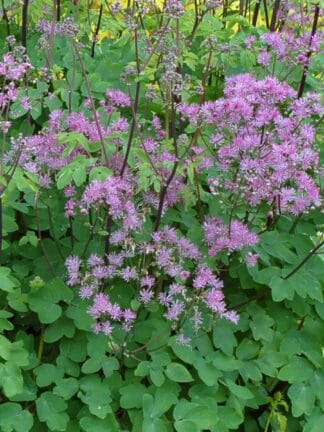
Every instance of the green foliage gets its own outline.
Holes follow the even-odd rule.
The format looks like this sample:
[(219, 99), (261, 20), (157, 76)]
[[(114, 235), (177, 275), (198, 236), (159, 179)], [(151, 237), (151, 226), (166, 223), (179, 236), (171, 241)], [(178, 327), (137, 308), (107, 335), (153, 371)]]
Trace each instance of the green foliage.
[[(132, 306), (139, 318), (132, 333), (128, 335), (121, 331), (116, 340), (92, 332), (93, 321), (87, 313), (88, 305), (64, 282), (66, 275), (64, 260), (69, 254), (82, 255), (86, 244), (93, 251), (102, 250), (106, 231), (96, 231), (96, 224), (76, 215), (71, 226), (64, 216), (63, 189), (72, 183), (78, 187), (87, 185), (89, 181), (106, 179), (114, 171), (101, 165), (97, 155), (101, 142), (91, 142), (80, 132), (59, 133), (58, 143), (66, 146), (64, 156), (69, 157), (78, 146), (83, 148), (84, 152), (58, 171), (55, 185), (42, 194), (36, 175), (18, 167), (10, 180), (1, 177), (2, 235), (0, 278), (0, 432), (66, 431), (71, 432), (200, 432), (259, 431), (288, 432), (322, 432), (324, 421), (323, 324), (324, 314), (323, 291), (324, 269), (323, 254), (314, 254), (295, 272), (296, 268), (320, 240), (321, 217), (315, 210), (299, 219), (280, 215), (278, 223), (268, 229), (258, 215), (254, 216), (262, 234), (255, 252), (261, 256), (255, 268), (247, 266), (241, 255), (223, 256), (221, 268), (216, 267), (225, 283), (226, 298), (231, 308), (239, 310), (241, 318), (237, 327), (226, 320), (206, 321), (199, 333), (191, 333), (192, 345), (187, 347), (177, 343), (173, 330), (156, 303), (144, 311), (134, 300)], [(214, 99), (223, 93), (224, 75), (248, 72), (254, 67), (257, 77), (272, 71), (263, 71), (256, 64), (258, 49), (248, 50), (244, 43), (245, 37), (263, 32), (263, 27), (255, 28), (250, 25), (251, 19), (236, 14), (238, 5), (234, 2), (228, 15), (205, 14), (201, 5), (199, 25), (192, 37), (191, 48), (183, 48), (181, 63), (184, 73), (189, 73), (194, 85), (201, 83), (209, 53), (204, 43), (210, 35), (233, 49), (223, 50), (218, 47), (211, 51), (210, 62), (212, 72), (206, 88), (206, 98)], [(21, 93), (10, 109), (15, 136), (30, 134), (47, 124), (49, 113), (57, 109), (81, 111), (89, 90), (65, 38), (56, 37), (52, 53), (51, 84), (39, 80), (28, 92), (33, 107), (29, 115), (21, 103)], [(94, 59), (86, 52), (84, 61), (95, 103), (99, 102), (107, 88), (128, 88), (120, 79), (125, 66), (134, 66), (133, 36), (123, 18), (103, 14), (103, 32), (112, 32), (109, 37), (101, 35)], [(196, 186), (197, 166), (189, 164), (185, 168), (188, 183), (182, 193), (183, 202), (164, 214), (165, 222), (177, 227), (199, 246), (202, 238), (201, 219), (196, 193), (198, 187), (199, 204), (208, 207), (210, 215), (225, 215), (227, 204), (205, 195), (206, 178), (199, 178)], [(90, 53), (88, 20), (95, 29), (99, 2), (62, 2), (63, 13), (79, 16), (80, 40)], [(129, 158), (129, 165), (138, 169), (138, 191), (148, 191), (152, 186), (159, 193), (160, 185), (144, 151), (139, 146)], [(20, 35), (20, 2), (5, 0), (2, 6), (9, 10), (13, 31)], [(142, 87), (139, 102), (140, 110), (165, 116), (167, 111), (162, 101), (153, 104), (143, 97)], [(33, 26), (43, 15), (44, 5), (53, 8), (53, 1), (30, 1), (30, 22)], [(179, 21), (180, 29), (188, 39), (195, 24), (195, 14), (190, 7)], [(144, 87), (160, 74), (159, 67), (149, 63), (137, 78)], [(318, 85), (323, 59), (316, 55), (307, 84), (310, 89)], [(29, 53), (34, 66), (44, 66), (44, 53), (30, 48)], [(153, 16), (146, 16), (143, 25), (154, 34), (159, 24)], [(112, 292), (118, 299), (128, 295), (129, 286), (114, 286)], [(128, 134), (110, 137), (126, 148)], [(3, 18), (0, 22), (0, 40), (5, 41), (6, 27)], [(28, 46), (32, 48), (39, 36), (29, 31)], [(199, 101), (185, 89), (182, 96), (184, 101)], [(286, 78), (290, 84), (296, 84), (297, 70)], [(112, 153), (114, 146), (108, 140), (103, 143), (108, 154)], [(89, 233), (89, 227), (102, 238), (95, 241)], [(280, 65), (276, 65), (276, 75), (287, 75)], [(145, 55), (144, 42), (140, 40), (140, 58)], [(186, 128), (188, 137), (196, 133), (196, 127)], [(148, 238), (153, 230), (150, 221), (146, 221)], [(142, 130), (151, 127), (140, 117)], [(243, 219), (245, 210), (238, 208), (236, 213)], [(165, 139), (162, 144), (168, 149), (171, 140)], [(133, 92), (135, 81), (128, 86)]]

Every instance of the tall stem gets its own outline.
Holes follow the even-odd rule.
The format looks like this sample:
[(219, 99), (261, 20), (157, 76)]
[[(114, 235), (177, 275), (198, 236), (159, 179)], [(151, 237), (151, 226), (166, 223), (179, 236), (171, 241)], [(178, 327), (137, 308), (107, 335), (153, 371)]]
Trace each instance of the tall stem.
[(61, 0), (57, 0), (57, 13), (56, 18), (57, 22), (59, 22), (61, 18)]
[(257, 21), (260, 8), (261, 2), (261, 0), (257, 0), (255, 6), (253, 15), (252, 24), (254, 26), (256, 26)]
[(273, 8), (273, 11), (270, 26), (270, 31), (273, 32), (275, 31), (276, 25), (277, 15), (279, 10), (280, 4), (280, 0), (275, 0)]
[(23, 47), (27, 48), (27, 24), (28, 12), (28, 8), (29, 0), (23, 0), (22, 13), (22, 25), (21, 38), (21, 42)]
[(171, 94), (172, 105), (171, 107), (172, 111), (171, 122), (171, 133), (173, 138), (175, 157), (175, 161), (171, 172), (167, 179), (166, 183), (162, 186), (160, 194), (159, 201), (158, 210), (155, 224), (154, 229), (155, 233), (159, 229), (161, 222), (162, 214), (165, 201), (166, 195), (168, 188), (173, 180), (177, 170), (179, 162), (178, 153), (178, 148), (176, 134), (176, 114), (174, 100), (174, 96), (175, 95)]
[(266, 0), (263, 0), (264, 7), (264, 11), (266, 24), (267, 29), (269, 29), (269, 17), (267, 5)]
[(97, 41), (98, 35), (100, 28), (102, 16), (103, 10), (103, 4), (101, 4), (100, 7), (99, 13), (98, 20), (95, 32), (93, 36), (93, 39), (91, 51), (91, 57), (94, 58), (95, 50), (95, 46)]
[[(6, 23), (7, 36), (10, 36), (11, 32), (10, 31), (10, 27), (9, 20), (6, 9), (5, 10), (4, 0), (1, 0), (2, 8), (3, 17)], [(11, 50), (11, 47), (9, 41), (8, 44), (9, 50)]]
[(284, 277), (282, 278), (285, 280), (289, 279), (289, 278), (299, 270), (315, 253), (324, 245), (324, 241), (322, 241), (318, 243), (309, 253), (293, 270)]
[(2, 252), (3, 234), (3, 216), (2, 211), (3, 213), (2, 204), (2, 193), (0, 196), (0, 257), (1, 259)]
[(320, 9), (318, 5), (315, 5), (315, 10), (312, 28), (311, 35), (309, 43), (309, 49), (306, 55), (307, 60), (304, 66), (301, 81), (298, 90), (298, 98), (301, 98), (303, 94), (307, 76), (311, 57), (312, 52), (311, 48), (312, 40), (316, 33), (318, 24), (319, 14)]
[(96, 109), (94, 101), (92, 94), (90, 85), (84, 65), (82, 58), (78, 49), (75, 42), (73, 40), (72, 42), (75, 53), (76, 53), (80, 64), (83, 77), (84, 78), (93, 113), (93, 114), (98, 132), (101, 145), (106, 165), (107, 167), (108, 165), (109, 161), (103, 137), (100, 123), (98, 118)]
[[(140, 92), (140, 81), (138, 81), (136, 85), (135, 99), (134, 102), (132, 111), (133, 117), (131, 127), (124, 159), (120, 173), (120, 176), (123, 177), (127, 164), (128, 160), (133, 139), (136, 123), (136, 118), (139, 100)], [(136, 28), (135, 30), (135, 48), (136, 64), (137, 72), (139, 75), (140, 71), (139, 53), (138, 48), (138, 33)]]

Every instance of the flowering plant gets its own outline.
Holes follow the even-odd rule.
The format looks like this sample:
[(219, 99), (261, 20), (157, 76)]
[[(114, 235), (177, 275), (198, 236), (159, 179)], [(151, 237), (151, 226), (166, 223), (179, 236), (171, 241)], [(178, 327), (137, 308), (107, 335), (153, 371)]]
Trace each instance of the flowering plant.
[(0, 430), (23, 432), (43, 430), (88, 431), (255, 431), (316, 431), (322, 420), (322, 360), (323, 278), (321, 218), (321, 154), (319, 135), (323, 112), (318, 91), (321, 68), (319, 6), (280, 1), (236, 3), (213, 1), (118, 1), (92, 2), (56, 0), (52, 2), (1, 2), (0, 125), (2, 140), (0, 175), (0, 332)]

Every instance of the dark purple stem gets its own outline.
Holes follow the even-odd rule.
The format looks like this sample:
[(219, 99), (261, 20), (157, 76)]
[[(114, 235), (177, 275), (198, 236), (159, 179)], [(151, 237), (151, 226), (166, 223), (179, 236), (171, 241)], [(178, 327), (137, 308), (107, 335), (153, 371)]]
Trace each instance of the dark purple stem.
[(301, 262), (287, 275), (282, 279), (286, 280), (288, 279), (299, 270), (315, 253), (324, 245), (324, 241), (321, 241), (321, 242), (317, 244)]
[(98, 35), (100, 28), (102, 16), (103, 10), (103, 4), (101, 4), (100, 7), (99, 13), (98, 20), (95, 32), (93, 36), (93, 39), (91, 53), (91, 57), (94, 58), (95, 50), (95, 46), (97, 41)]
[(255, 6), (253, 15), (252, 24), (255, 27), (256, 26), (259, 12), (261, 3), (261, 0), (257, 0)]
[(23, 47), (27, 48), (27, 26), (28, 8), (29, 0), (23, 0), (22, 13), (22, 25), (21, 38), (21, 42)]
[(57, 0), (57, 22), (59, 22), (61, 17), (61, 0)]
[(307, 76), (311, 57), (312, 52), (311, 48), (312, 40), (316, 33), (318, 24), (319, 14), (320, 9), (318, 5), (316, 5), (315, 8), (314, 18), (312, 28), (311, 35), (309, 43), (309, 49), (306, 55), (307, 60), (304, 66), (301, 81), (298, 90), (298, 98), (301, 98), (303, 94)]
[(277, 16), (280, 5), (280, 0), (275, 0), (273, 8), (273, 11), (270, 26), (270, 31), (273, 32), (275, 31), (276, 25)]

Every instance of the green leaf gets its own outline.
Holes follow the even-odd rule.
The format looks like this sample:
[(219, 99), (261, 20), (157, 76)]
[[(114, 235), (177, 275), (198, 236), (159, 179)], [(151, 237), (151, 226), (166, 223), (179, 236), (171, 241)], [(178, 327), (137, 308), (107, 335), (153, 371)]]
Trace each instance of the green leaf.
[(19, 404), (7, 402), (0, 405), (0, 430), (3, 432), (9, 432), (13, 431), (20, 432), (28, 432), (32, 428), (33, 424), (33, 417), (31, 413), (27, 410), (23, 410)]
[(212, 362), (214, 366), (218, 369), (222, 371), (231, 371), (239, 369), (242, 363), (241, 361), (237, 360), (232, 357), (227, 356), (220, 352), (216, 352), (211, 356), (212, 358)]
[(119, 370), (119, 363), (116, 357), (111, 357), (104, 360), (103, 359), (102, 365), (102, 369), (106, 378), (112, 375), (114, 371)]
[[(6, 291), (8, 292), (12, 292), (13, 290), (17, 285), (17, 282), (16, 284), (15, 279), (10, 276), (11, 271), (9, 268), (1, 266), (0, 269), (0, 290)], [(13, 230), (16, 231), (16, 230), (17, 229)]]
[(2, 359), (8, 360), (10, 356), (11, 344), (11, 342), (5, 337), (1, 335), (0, 336), (0, 357), (4, 358)]
[(0, 384), (3, 388), (5, 395), (10, 398), (22, 392), (23, 390), (23, 378), (19, 367), (13, 363), (6, 362), (6, 363), (0, 365)]
[(227, 406), (222, 406), (218, 407), (218, 413), (220, 421), (225, 425), (226, 429), (224, 429), (224, 431), (228, 431), (228, 429), (238, 430), (241, 423), (243, 423), (244, 419), (243, 415), (237, 410), (230, 406), (226, 405)]
[(244, 381), (252, 380), (257, 382), (262, 380), (262, 374), (258, 365), (255, 360), (249, 361), (251, 360), (244, 362), (244, 364), (240, 367), (239, 372)]
[(136, 408), (141, 408), (142, 406), (142, 401), (143, 395), (146, 391), (146, 387), (142, 384), (138, 383), (133, 383), (135, 384), (130, 384), (121, 388), (119, 391), (121, 395), (120, 402), (120, 406), (125, 409)]
[(98, 372), (101, 368), (102, 363), (102, 359), (95, 357), (97, 358), (91, 358), (86, 360), (83, 364), (81, 368), (81, 371), (85, 374), (92, 374)]
[(175, 355), (181, 360), (186, 363), (191, 364), (192, 364), (200, 357), (198, 351), (188, 346), (182, 345), (181, 345), (177, 342), (176, 337), (171, 337), (169, 343)]
[(93, 416), (86, 416), (81, 418), (80, 421), (80, 425), (83, 431), (88, 432), (112, 432), (116, 431), (114, 424), (115, 423), (109, 413), (105, 419), (99, 419)]
[(247, 338), (244, 338), (240, 343), (236, 350), (236, 355), (239, 360), (250, 360), (255, 357), (256, 357), (260, 349), (260, 345), (252, 340)]
[(253, 334), (254, 340), (262, 340), (271, 341), (272, 337), (273, 337), (274, 333), (271, 327), (273, 326), (274, 320), (266, 314), (266, 312), (262, 308), (255, 304), (248, 306), (247, 310), (251, 317), (252, 318), (249, 324)]
[(75, 327), (73, 321), (62, 315), (58, 320), (47, 326), (44, 332), (44, 341), (48, 343), (53, 343), (59, 340), (64, 336), (70, 338), (74, 336), (75, 332)]
[(214, 406), (201, 405), (194, 403), (192, 403), (182, 399), (176, 406), (174, 410), (174, 418), (177, 422), (182, 421), (191, 422), (195, 424), (199, 427), (199, 430), (209, 430), (215, 426), (218, 422), (217, 407), (216, 402)]
[(45, 422), (50, 430), (57, 431), (64, 431), (66, 427), (69, 420), (69, 415), (64, 411), (67, 409), (67, 405), (63, 398), (49, 392), (44, 392), (36, 401), (36, 408), (38, 416), (40, 421)]
[(310, 415), (313, 409), (315, 401), (315, 396), (310, 386), (303, 383), (295, 383), (290, 386), (288, 391), (288, 395), (291, 401), (292, 407), (292, 413), (294, 417), (298, 417), (304, 414)]
[(274, 301), (279, 302), (284, 300), (285, 299), (293, 300), (294, 296), (294, 285), (291, 281), (290, 279), (284, 280), (283, 278), (276, 276), (274, 276), (270, 281), (270, 286), (272, 290), (272, 297)]
[(87, 174), (86, 176), (86, 171), (85, 167), (81, 165), (76, 169), (74, 170), (73, 175), (72, 177), (76, 185), (77, 186), (81, 186), (86, 180)]
[(57, 395), (58, 396), (62, 397), (66, 400), (70, 400), (77, 392), (79, 388), (79, 383), (77, 382), (79, 381), (74, 378), (61, 378), (56, 380), (56, 385), (53, 390), (53, 393)]
[(29, 303), (30, 309), (38, 314), (40, 322), (47, 324), (51, 323), (57, 320), (61, 316), (62, 310), (60, 306), (51, 302), (44, 298), (42, 298), (36, 294), (31, 294), (29, 297)]
[(312, 378), (310, 380), (310, 384), (314, 394), (319, 400), (322, 408), (323, 406), (324, 408), (324, 396), (323, 392), (324, 384), (324, 370), (316, 370)]
[(73, 174), (73, 169), (69, 166), (61, 170), (58, 175), (57, 186), (58, 189), (62, 189), (71, 183)]
[(46, 363), (41, 365), (34, 369), (34, 373), (36, 376), (36, 383), (38, 387), (44, 387), (48, 386), (57, 380), (63, 377), (64, 372), (63, 369), (52, 364), (46, 364)]
[(216, 386), (218, 382), (218, 379), (222, 374), (214, 365), (208, 362), (202, 358), (200, 358), (194, 363), (194, 367), (197, 369), (200, 379), (208, 386)]
[(108, 379), (101, 380), (99, 376), (93, 374), (85, 377), (80, 380), (80, 390), (81, 390), (78, 394), (79, 398), (86, 404), (87, 404), (91, 413), (92, 414), (102, 419), (104, 419), (108, 413), (111, 413), (111, 408), (110, 404), (111, 400), (110, 394), (109, 383)]
[(151, 363), (147, 361), (144, 361), (140, 362), (135, 370), (134, 375), (137, 376), (143, 377), (149, 374), (151, 367)]
[(72, 319), (73, 320), (75, 325), (78, 329), (86, 331), (90, 331), (91, 329), (92, 324), (94, 323), (94, 319), (87, 313), (88, 306), (85, 302), (80, 299), (69, 306), (66, 311), (66, 316)]
[(86, 343), (87, 342), (85, 334), (77, 331), (73, 339), (63, 339), (60, 344), (60, 348), (63, 355), (64, 355), (75, 362), (84, 362), (87, 356)]
[(78, 377), (80, 373), (80, 368), (78, 364), (67, 357), (63, 355), (59, 355), (56, 361), (58, 366), (60, 366), (64, 369), (65, 373), (66, 374), (74, 377)]
[(254, 396), (252, 392), (246, 387), (239, 385), (235, 384), (232, 380), (228, 379), (226, 379), (226, 384), (231, 393), (233, 394), (240, 399), (247, 400), (245, 399), (250, 399), (254, 398)]
[(40, 288), (35, 292), (31, 292), (28, 297), (30, 309), (38, 314), (39, 318), (42, 323), (49, 324), (54, 322), (61, 316), (62, 312), (62, 308), (57, 303), (62, 300), (68, 302), (72, 299), (73, 295), (73, 291), (62, 281), (58, 279), (53, 279), (50, 283), (46, 284)]
[(114, 172), (106, 167), (102, 166), (100, 167), (96, 167), (91, 170), (89, 176), (89, 180), (91, 181), (96, 180), (103, 181), (107, 179), (107, 177), (111, 176), (113, 173)]
[[(145, 412), (144, 399), (143, 400), (144, 416), (148, 416), (151, 418), (160, 417), (169, 410), (172, 406), (176, 404), (178, 400), (177, 396), (173, 390), (172, 386), (170, 382), (166, 382), (164, 385), (156, 389), (154, 396), (154, 401), (150, 410)], [(143, 395), (146, 396), (148, 395)]]
[(190, 373), (185, 366), (175, 362), (169, 363), (165, 371), (166, 376), (172, 381), (179, 382), (189, 382), (193, 381), (193, 379)]
[(88, 341), (87, 346), (87, 351), (89, 356), (95, 358), (99, 358), (101, 359), (105, 354), (108, 348), (108, 340), (107, 336), (103, 334), (98, 334), (91, 333), (87, 334), (87, 336)]
[(4, 330), (12, 330), (14, 327), (12, 323), (7, 319), (10, 318), (14, 315), (12, 313), (4, 310), (3, 310), (1, 311), (0, 312), (0, 332), (2, 332)]
[(213, 332), (213, 341), (216, 348), (220, 348), (226, 355), (232, 355), (234, 347), (237, 347), (237, 342), (233, 330), (233, 325), (227, 320), (221, 318), (215, 325)]
[(174, 424), (175, 430), (178, 432), (200, 432), (201, 430), (199, 426), (195, 423), (189, 420), (179, 420), (181, 421), (176, 421)]
[(324, 420), (324, 414), (320, 412), (315, 412), (313, 415), (308, 418), (307, 417), (307, 422), (303, 429), (303, 432), (322, 432)]
[(160, 387), (165, 382), (165, 378), (162, 367), (157, 369), (151, 368), (149, 373), (153, 384), (157, 387)]
[(290, 383), (299, 382), (305, 381), (311, 377), (313, 373), (313, 369), (310, 363), (304, 358), (299, 357), (295, 356), (288, 364), (281, 368), (278, 374), (278, 377), (280, 380), (287, 381)]

